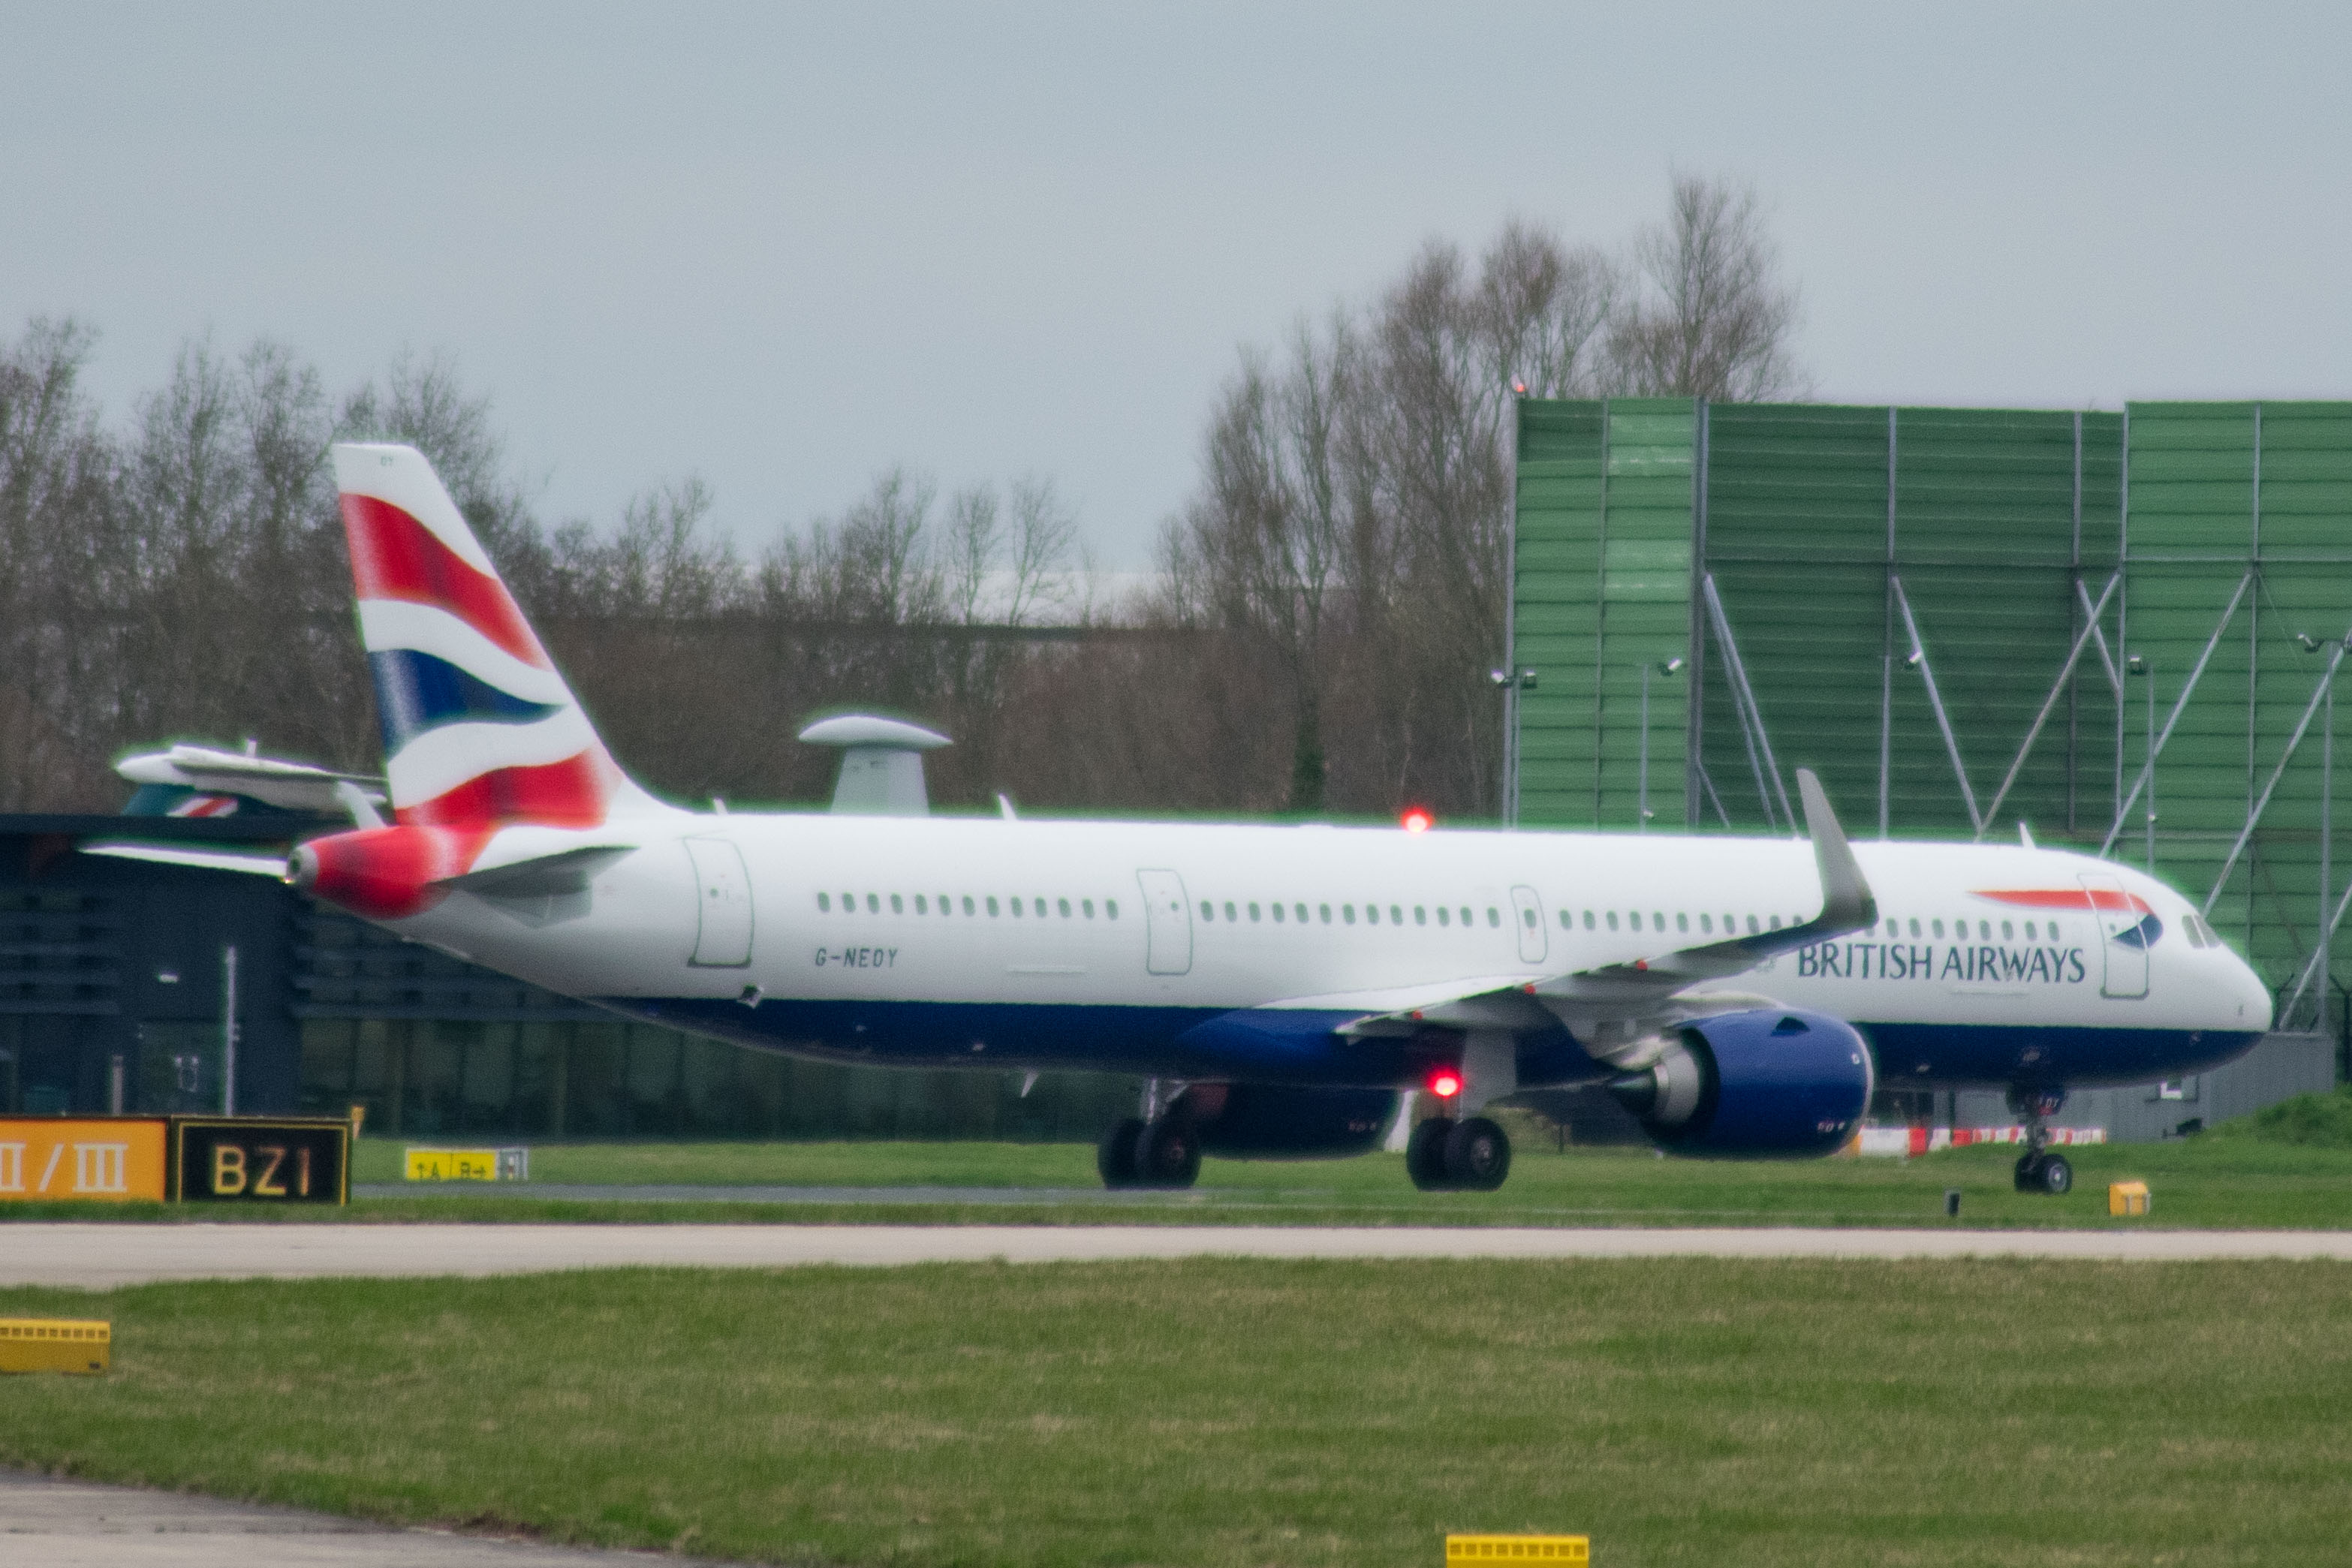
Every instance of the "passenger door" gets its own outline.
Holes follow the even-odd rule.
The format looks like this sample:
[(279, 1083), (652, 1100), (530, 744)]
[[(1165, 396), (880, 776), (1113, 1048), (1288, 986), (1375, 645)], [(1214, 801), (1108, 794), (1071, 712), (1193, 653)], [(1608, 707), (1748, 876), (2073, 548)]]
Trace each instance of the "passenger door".
[(730, 841), (713, 839), (688, 839), (684, 841), (695, 869), (698, 887), (698, 937), (690, 963), (698, 967), (740, 967), (749, 965), (752, 935), (752, 910), (750, 880), (739, 849)]
[(1142, 894), (1147, 923), (1147, 968), (1150, 974), (1172, 976), (1188, 974), (1192, 958), (1192, 934), (1186, 890), (1177, 872), (1165, 869), (1141, 869), (1136, 873)]

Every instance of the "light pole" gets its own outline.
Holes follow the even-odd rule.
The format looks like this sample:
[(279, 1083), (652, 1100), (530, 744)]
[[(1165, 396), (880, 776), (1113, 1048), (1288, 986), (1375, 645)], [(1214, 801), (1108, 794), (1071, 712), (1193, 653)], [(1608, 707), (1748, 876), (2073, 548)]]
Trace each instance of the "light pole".
[(2145, 802), (2146, 866), (2151, 875), (2156, 873), (2157, 782), (2154, 768), (2157, 738), (2156, 717), (2157, 695), (2152, 659), (2138, 653), (2127, 655), (2126, 667), (2128, 674), (2147, 676), (2147, 721), (2146, 725)]
[[(1641, 738), (1637, 778), (1638, 831), (1645, 832), (1653, 813), (1649, 806), (1650, 689), (1653, 664), (1645, 661), (1642, 666), (1640, 706)], [(1678, 673), (1684, 663), (1682, 657), (1675, 656), (1654, 663), (1656, 674), (1671, 676)]]
[(1490, 670), (1489, 680), (1504, 692), (1505, 768), (1502, 811), (1506, 827), (1517, 827), (1519, 815), (1519, 757), (1518, 692), (1537, 688), (1538, 674), (1533, 667), (1519, 667), (1515, 671), (1507, 667)]

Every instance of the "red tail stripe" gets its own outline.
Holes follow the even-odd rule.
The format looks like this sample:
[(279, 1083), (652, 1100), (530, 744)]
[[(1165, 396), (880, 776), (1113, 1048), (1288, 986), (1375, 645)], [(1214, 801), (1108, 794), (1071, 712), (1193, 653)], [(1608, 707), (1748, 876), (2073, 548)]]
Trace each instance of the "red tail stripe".
[(358, 598), (415, 601), (448, 610), (510, 654), (541, 668), (553, 667), (502, 582), (463, 561), (407, 511), (374, 497), (345, 493), (340, 497)]
[(2074, 889), (1977, 890), (1975, 895), (2018, 906), (2055, 909), (2118, 911), (2140, 914), (2151, 913), (2151, 906), (2138, 896), (2116, 890), (2078, 888)]
[(430, 800), (396, 810), (401, 823), (457, 827), (520, 821), (558, 826), (593, 826), (605, 821), (607, 790), (598, 750), (593, 749), (553, 764), (492, 769)]

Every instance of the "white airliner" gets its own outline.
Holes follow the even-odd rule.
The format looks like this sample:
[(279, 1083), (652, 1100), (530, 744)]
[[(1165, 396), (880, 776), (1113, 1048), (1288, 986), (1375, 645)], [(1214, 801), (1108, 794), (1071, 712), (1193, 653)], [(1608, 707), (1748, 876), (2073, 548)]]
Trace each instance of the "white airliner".
[(1110, 1186), (1187, 1186), (1202, 1155), (1340, 1155), (1373, 1146), (1408, 1088), (1438, 1092), (1445, 1111), (1412, 1129), (1407, 1166), (1423, 1187), (1499, 1186), (1510, 1145), (1483, 1108), (1518, 1089), (1603, 1081), (1667, 1149), (1700, 1155), (1820, 1155), (1848, 1141), (1877, 1081), (1904, 1085), (2005, 1085), (2030, 1131), (2018, 1185), (2064, 1192), (2072, 1173), (2043, 1135), (2067, 1085), (2142, 1082), (2206, 1069), (2245, 1051), (2271, 1022), (2268, 989), (2174, 890), (2117, 863), (2030, 846), (1846, 841), (1815, 778), (1799, 774), (1811, 839), (690, 812), (655, 800), (618, 769), (425, 457), (405, 445), (342, 444), (333, 455), (385, 747), (392, 824), (351, 793), (360, 828), (302, 843), (283, 871), (298, 887), (421, 943), (632, 1016), (751, 1046), (874, 1065), (1119, 1071), (1153, 1082), (1143, 1113), (1104, 1140), (1099, 1165)]

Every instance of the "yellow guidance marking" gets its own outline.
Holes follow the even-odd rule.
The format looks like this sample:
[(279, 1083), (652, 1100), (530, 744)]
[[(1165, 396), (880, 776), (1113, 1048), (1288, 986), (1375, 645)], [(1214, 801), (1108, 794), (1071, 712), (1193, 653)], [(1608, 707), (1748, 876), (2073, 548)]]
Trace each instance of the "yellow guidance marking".
[(106, 1373), (110, 1364), (110, 1323), (105, 1321), (0, 1318), (0, 1373), (55, 1372), (84, 1375)]
[(1543, 1563), (1564, 1564), (1587, 1564), (1590, 1560), (1589, 1537), (1581, 1535), (1498, 1534), (1449, 1534), (1446, 1538), (1445, 1559), (1449, 1568), (1469, 1563)]

